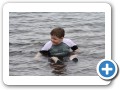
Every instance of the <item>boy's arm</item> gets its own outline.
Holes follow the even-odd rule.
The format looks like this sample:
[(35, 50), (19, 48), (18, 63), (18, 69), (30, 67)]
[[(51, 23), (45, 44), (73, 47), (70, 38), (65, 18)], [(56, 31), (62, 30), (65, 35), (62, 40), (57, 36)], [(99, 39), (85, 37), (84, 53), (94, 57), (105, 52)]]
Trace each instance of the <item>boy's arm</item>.
[(76, 43), (75, 44), (72, 40), (64, 38), (63, 41), (65, 43), (71, 48), (73, 52), (77, 53), (81, 52), (80, 51)]
[(78, 49), (78, 47), (79, 46), (75, 45), (70, 48), (74, 51)]
[(51, 41), (50, 41), (46, 43), (40, 51), (36, 54), (34, 58), (35, 60), (39, 60), (42, 55), (46, 55), (49, 56), (49, 50), (52, 45)]
[[(78, 56), (79, 52), (80, 54), (80, 50), (76, 45), (73, 50), (73, 48), (71, 48), (73, 51), (69, 58), (71, 60), (75, 61), (76, 62), (79, 60), (77, 58)], [(76, 60), (76, 58), (78, 60), (77, 61)]]
[(42, 55), (39, 51), (35, 56), (34, 59), (35, 60), (39, 60)]
[(74, 54), (79, 54), (80, 52), (80, 50), (77, 45), (74, 45), (74, 46), (70, 48), (73, 50)]
[(45, 56), (50, 56), (50, 55), (49, 51), (43, 50), (42, 50), (38, 52)]
[(74, 51), (75, 54), (79, 54), (80, 53), (80, 49), (79, 48)]
[(40, 60), (40, 58), (42, 55), (47, 56), (49, 56), (49, 51), (40, 51), (35, 55), (34, 60)]

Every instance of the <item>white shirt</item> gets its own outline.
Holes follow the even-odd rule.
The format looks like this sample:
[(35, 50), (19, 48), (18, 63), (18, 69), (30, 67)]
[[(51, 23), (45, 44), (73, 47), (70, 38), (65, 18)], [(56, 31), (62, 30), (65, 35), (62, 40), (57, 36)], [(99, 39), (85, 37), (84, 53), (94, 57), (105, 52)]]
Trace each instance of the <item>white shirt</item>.
[[(76, 45), (72, 40), (65, 38), (64, 38), (62, 42), (66, 44), (70, 47), (72, 47)], [(43, 50), (48, 51), (52, 46), (52, 41), (48, 41), (43, 47), (41, 50), (42, 51)]]

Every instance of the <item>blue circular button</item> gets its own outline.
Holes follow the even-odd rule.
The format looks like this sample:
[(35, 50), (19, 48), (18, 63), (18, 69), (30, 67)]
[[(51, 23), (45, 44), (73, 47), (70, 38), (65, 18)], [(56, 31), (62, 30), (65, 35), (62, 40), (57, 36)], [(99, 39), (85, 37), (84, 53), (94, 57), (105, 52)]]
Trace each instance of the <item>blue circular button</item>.
[(113, 79), (116, 75), (117, 73), (117, 64), (112, 60), (106, 60), (104, 59), (100, 61), (97, 66), (97, 72), (98, 74), (102, 79), (109, 80)]

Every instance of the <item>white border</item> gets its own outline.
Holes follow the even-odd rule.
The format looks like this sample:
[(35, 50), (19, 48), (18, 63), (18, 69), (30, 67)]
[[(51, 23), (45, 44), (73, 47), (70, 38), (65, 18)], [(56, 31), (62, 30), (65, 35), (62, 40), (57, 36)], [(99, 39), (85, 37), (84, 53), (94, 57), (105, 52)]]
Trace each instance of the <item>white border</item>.
[(3, 82), (7, 85), (107, 85), (111, 82), (110, 81), (106, 81), (102, 80), (99, 76), (9, 76), (9, 12), (105, 12), (105, 59), (111, 60), (111, 8), (109, 4), (105, 3), (8, 3), (4, 5), (3, 10)]

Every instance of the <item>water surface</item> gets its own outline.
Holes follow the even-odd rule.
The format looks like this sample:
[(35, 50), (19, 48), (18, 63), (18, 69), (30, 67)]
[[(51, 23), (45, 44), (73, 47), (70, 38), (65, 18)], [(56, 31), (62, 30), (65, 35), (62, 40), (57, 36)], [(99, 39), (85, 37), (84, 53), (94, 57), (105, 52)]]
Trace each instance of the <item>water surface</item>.
[[(95, 76), (97, 75), (96, 70), (96, 66), (99, 61), (105, 57), (105, 13), (103, 12), (47, 12), (18, 12), (10, 12), (9, 15), (9, 75), (12, 76), (54, 76), (58, 75), (67, 76)], [(33, 60), (33, 58), (37, 52), (41, 49), (46, 42), (50, 40), (50, 36), (49, 34), (51, 30), (56, 27), (60, 27), (64, 28), (66, 33), (65, 37), (70, 39), (72, 40), (78, 45), (80, 49), (80, 53), (78, 56), (79, 61), (76, 63), (73, 62), (68, 60), (69, 61), (65, 62), (65, 66), (63, 69), (63, 73), (54, 73), (54, 69), (50, 64), (47, 57), (43, 57), (38, 61)]]

